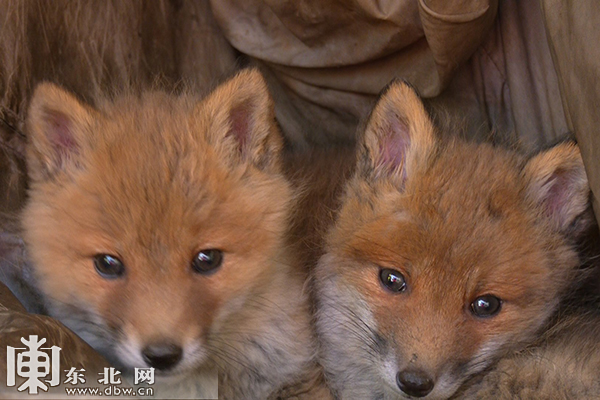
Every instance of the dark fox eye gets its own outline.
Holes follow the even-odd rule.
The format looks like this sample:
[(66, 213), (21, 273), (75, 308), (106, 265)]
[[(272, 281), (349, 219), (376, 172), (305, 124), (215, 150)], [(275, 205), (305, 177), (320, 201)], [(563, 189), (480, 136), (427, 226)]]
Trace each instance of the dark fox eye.
[(491, 317), (497, 314), (501, 310), (502, 301), (498, 298), (492, 295), (484, 295), (477, 298), (470, 304), (471, 312), (476, 316), (482, 318)]
[(116, 257), (111, 255), (105, 254), (99, 254), (94, 257), (94, 265), (96, 270), (100, 276), (106, 279), (116, 279), (122, 276), (125, 272), (125, 268), (122, 262)]
[(381, 269), (379, 274), (380, 280), (385, 287), (389, 290), (396, 293), (402, 292), (406, 290), (406, 282), (404, 277), (399, 271), (391, 269)]
[(215, 271), (222, 263), (223, 259), (223, 255), (222, 251), (214, 249), (209, 249), (207, 250), (203, 250), (198, 253), (197, 254), (192, 261), (192, 267), (194, 271), (200, 274), (209, 274)]

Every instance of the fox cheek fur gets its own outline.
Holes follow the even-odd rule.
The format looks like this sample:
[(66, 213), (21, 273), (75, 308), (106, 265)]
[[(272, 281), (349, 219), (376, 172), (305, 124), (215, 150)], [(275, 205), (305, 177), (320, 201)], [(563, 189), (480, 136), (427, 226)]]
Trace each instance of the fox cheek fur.
[(86, 105), (67, 92), (49, 83), (37, 87), (28, 113), (28, 169), (31, 180), (29, 201), (23, 214), (23, 228), (39, 285), (52, 313), (117, 364), (129, 368), (151, 365), (167, 375), (219, 370), (219, 395), (225, 398), (264, 398), (317, 370), (313, 364), (315, 352), (303, 275), (293, 269), (285, 242), (294, 191), (283, 175), (279, 156), (284, 142), (275, 124), (273, 104), (264, 81), (258, 71), (242, 71), (201, 101), (188, 94), (179, 96), (150, 92), (139, 96), (127, 95), (100, 104), (97, 109)]
[(568, 237), (573, 225), (588, 208), (589, 188), (578, 148), (573, 143), (564, 143), (527, 159), (509, 150), (442, 137), (437, 133), (417, 94), (405, 84), (393, 82), (373, 110), (362, 139), (355, 175), (347, 182), (339, 214), (326, 239), (326, 250), (315, 272), (318, 300), (317, 325), (322, 344), (322, 361), (331, 386), (341, 399), (396, 399), (409, 397), (449, 398), (468, 377), (480, 372), (507, 352), (528, 344), (548, 320), (573, 279), (579, 259)]

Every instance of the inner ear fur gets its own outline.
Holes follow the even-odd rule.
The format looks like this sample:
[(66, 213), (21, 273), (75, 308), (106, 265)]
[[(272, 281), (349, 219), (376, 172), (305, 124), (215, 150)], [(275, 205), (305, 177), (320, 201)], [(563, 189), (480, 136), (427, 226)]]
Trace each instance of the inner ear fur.
[(32, 179), (45, 179), (53, 176), (61, 171), (68, 170), (76, 165), (85, 139), (96, 113), (94, 109), (80, 101), (72, 94), (56, 85), (51, 83), (41, 83), (35, 90), (29, 106), (26, 122), (26, 130), (28, 137), (27, 153), (29, 173)]
[(413, 173), (420, 163), (428, 157), (435, 145), (434, 125), (423, 104), (421, 99), (411, 86), (401, 81), (393, 81), (382, 94), (375, 106), (367, 123), (363, 139), (364, 147), (367, 153), (368, 166), (376, 176), (393, 176), (402, 182)]
[(556, 229), (566, 232), (574, 221), (589, 208), (590, 190), (582, 158), (578, 146), (572, 142), (565, 142), (538, 154), (529, 160), (524, 169), (524, 173), (527, 184), (527, 194), (529, 198), (540, 206), (545, 217), (549, 218)]
[(234, 162), (249, 162), (259, 167), (263, 167), (278, 163), (279, 156), (283, 147), (283, 139), (275, 120), (274, 104), (263, 76), (255, 69), (249, 69), (241, 72), (220, 86), (203, 101), (199, 106), (207, 119), (208, 133), (213, 142), (222, 151), (223, 155)]

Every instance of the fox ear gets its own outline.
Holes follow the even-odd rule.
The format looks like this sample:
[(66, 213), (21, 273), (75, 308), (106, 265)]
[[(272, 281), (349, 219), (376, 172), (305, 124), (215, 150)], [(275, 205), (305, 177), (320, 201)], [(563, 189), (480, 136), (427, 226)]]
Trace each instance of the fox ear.
[(527, 184), (527, 194), (529, 198), (541, 206), (545, 216), (549, 218), (557, 229), (562, 232), (566, 232), (576, 218), (588, 209), (590, 191), (582, 158), (578, 146), (573, 143), (562, 143), (533, 157), (526, 165), (524, 171)]
[(399, 81), (393, 81), (383, 93), (375, 106), (367, 123), (363, 140), (366, 157), (366, 169), (376, 176), (392, 176), (398, 178), (401, 184), (430, 153), (435, 144), (433, 124), (421, 100), (415, 91), (406, 83)]
[(80, 152), (83, 139), (92, 123), (94, 110), (83, 104), (71, 94), (56, 85), (49, 83), (42, 83), (35, 89), (29, 108), (26, 123), (28, 138), (27, 154), (29, 175), (35, 180), (48, 178), (67, 168), (75, 163)]
[(204, 109), (205, 115), (208, 119), (209, 135), (219, 149), (223, 151), (224, 156), (235, 162), (249, 162), (260, 168), (278, 165), (279, 155), (283, 146), (283, 139), (275, 121), (274, 105), (265, 80), (258, 70), (250, 69), (241, 72), (220, 86), (199, 105)]

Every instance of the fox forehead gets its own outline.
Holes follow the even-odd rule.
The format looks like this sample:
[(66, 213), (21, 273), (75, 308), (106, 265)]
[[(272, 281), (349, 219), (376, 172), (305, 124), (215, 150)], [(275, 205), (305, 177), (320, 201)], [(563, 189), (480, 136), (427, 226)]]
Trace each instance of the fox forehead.
[[(262, 210), (256, 198), (272, 196), (269, 213), (283, 215), (283, 207), (290, 195), (287, 185), (279, 176), (268, 176), (257, 171), (248, 171), (244, 164), (235, 168), (225, 164), (206, 136), (208, 128), (199, 111), (193, 108), (193, 99), (184, 97), (175, 98), (159, 93), (148, 93), (139, 98), (129, 96), (117, 99), (116, 103), (107, 103), (95, 117), (87, 139), (87, 145), (82, 147), (82, 166), (74, 181), (58, 185), (52, 181), (41, 184), (44, 193), (55, 193), (62, 198), (71, 198), (77, 204), (83, 204), (91, 215), (95, 213), (102, 222), (95, 225), (108, 230), (107, 235), (113, 236), (134, 227), (143, 234), (146, 224), (148, 231), (154, 231), (154, 236), (164, 232), (174, 233), (188, 226), (206, 228), (214, 220), (226, 225), (229, 220), (239, 219), (237, 209), (260, 215)], [(262, 194), (255, 189), (259, 185)]]
[(402, 191), (375, 183), (369, 201), (372, 206), (368, 208), (364, 202), (349, 198), (340, 214), (339, 222), (330, 235), (330, 244), (353, 257), (382, 267), (395, 268), (407, 275), (408, 279), (419, 280), (440, 288), (436, 293), (443, 293), (447, 282), (452, 282), (453, 290), (469, 300), (488, 291), (496, 291), (506, 297), (519, 298), (544, 284), (542, 277), (553, 266), (544, 250), (553, 236), (536, 224), (534, 211), (524, 197), (520, 174), (521, 158), (486, 145), (457, 144), (445, 147), (445, 152), (437, 156), (422, 173), (409, 179)]
[[(195, 186), (188, 189), (172, 184), (145, 186), (138, 180), (127, 180), (125, 169), (123, 175), (112, 180), (104, 174), (91, 172), (80, 180), (72, 189), (56, 194), (55, 202), (46, 202), (46, 207), (52, 209), (52, 217), (48, 223), (71, 232), (73, 238), (61, 242), (63, 246), (76, 248), (79, 253), (89, 256), (99, 253), (116, 254), (131, 265), (132, 259), (145, 265), (144, 270), (154, 265), (188, 265), (196, 252), (210, 248), (217, 248), (224, 251), (260, 256), (259, 248), (265, 255), (275, 250), (284, 236), (287, 218), (286, 205), (287, 187), (274, 184), (269, 193), (263, 193), (259, 196), (249, 187), (234, 184), (225, 174), (220, 182), (211, 184), (210, 179), (199, 180)], [(281, 198), (265, 204), (264, 199), (269, 195)], [(66, 208), (60, 204), (72, 204), (77, 206)]]
[[(509, 218), (520, 212), (522, 216), (530, 215), (529, 204), (525, 201), (523, 179), (520, 173), (524, 161), (522, 157), (502, 149), (495, 148), (488, 144), (475, 144), (455, 141), (441, 147), (444, 151), (438, 151), (424, 169), (407, 181), (406, 192), (408, 202), (404, 205), (416, 214), (427, 215), (433, 219), (436, 215), (441, 218), (446, 225), (458, 224), (463, 230), (485, 224), (490, 217)], [(483, 223), (479, 220), (483, 217)]]

